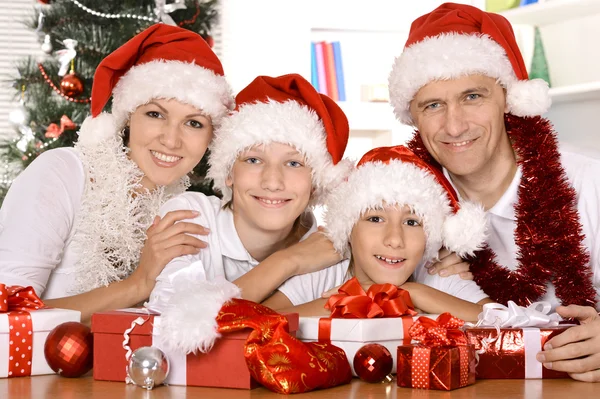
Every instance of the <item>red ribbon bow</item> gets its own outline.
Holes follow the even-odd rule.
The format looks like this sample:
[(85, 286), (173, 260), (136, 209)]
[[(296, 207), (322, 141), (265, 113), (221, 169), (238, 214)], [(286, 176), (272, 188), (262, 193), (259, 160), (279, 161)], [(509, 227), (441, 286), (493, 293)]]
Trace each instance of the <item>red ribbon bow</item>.
[(413, 316), (417, 314), (415, 310), (408, 291), (399, 288), (391, 284), (377, 284), (373, 285), (365, 292), (358, 281), (356, 277), (348, 281), (339, 288), (339, 294), (331, 296), (324, 308), (331, 310), (331, 318), (368, 318), (391, 317), (399, 317), (405, 315)]
[(31, 374), (32, 361), (33, 329), (31, 317), (29, 311), (43, 308), (44, 304), (36, 294), (33, 287), (9, 286), (0, 283), (0, 313), (7, 313), (9, 324), (8, 373), (8, 377), (27, 376)]
[(449, 313), (443, 313), (435, 320), (422, 316), (413, 324), (409, 330), (412, 339), (420, 341), (421, 344), (430, 347), (463, 345), (467, 345), (467, 340), (465, 334), (459, 328), (464, 325), (464, 321), (453, 316)]
[(55, 123), (51, 123), (48, 127), (45, 134), (45, 138), (57, 138), (66, 130), (72, 130), (77, 128), (77, 126), (70, 118), (65, 115), (63, 115), (60, 120), (60, 127)]

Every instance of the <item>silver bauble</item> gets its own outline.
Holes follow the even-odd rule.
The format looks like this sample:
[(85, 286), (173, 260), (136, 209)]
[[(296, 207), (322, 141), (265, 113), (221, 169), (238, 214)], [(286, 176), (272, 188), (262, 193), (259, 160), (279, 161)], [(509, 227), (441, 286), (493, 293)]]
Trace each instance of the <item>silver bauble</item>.
[(127, 371), (130, 379), (137, 385), (146, 389), (150, 390), (164, 382), (168, 375), (169, 371), (169, 361), (163, 351), (155, 347), (146, 347), (139, 348), (133, 352), (130, 358)]

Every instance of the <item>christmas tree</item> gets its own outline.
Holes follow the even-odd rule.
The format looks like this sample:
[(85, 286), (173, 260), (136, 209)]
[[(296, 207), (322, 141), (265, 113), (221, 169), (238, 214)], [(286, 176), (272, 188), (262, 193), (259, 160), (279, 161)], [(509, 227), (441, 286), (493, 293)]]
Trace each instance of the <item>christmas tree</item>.
[[(40, 0), (30, 20), (25, 23), (38, 34), (44, 57), (31, 56), (19, 62), (13, 86), (20, 100), (20, 106), (8, 116), (17, 131), (17, 138), (0, 143), (0, 205), (14, 177), (43, 152), (49, 149), (73, 145), (81, 124), (90, 113), (90, 96), (95, 69), (102, 59), (138, 33), (153, 24), (160, 22), (179, 26), (198, 33), (212, 46), (211, 29), (217, 17), (217, 0), (108, 0), (104, 1), (82, 0)], [(205, 180), (207, 165), (205, 156), (192, 175), (192, 190), (212, 194), (212, 182)]]

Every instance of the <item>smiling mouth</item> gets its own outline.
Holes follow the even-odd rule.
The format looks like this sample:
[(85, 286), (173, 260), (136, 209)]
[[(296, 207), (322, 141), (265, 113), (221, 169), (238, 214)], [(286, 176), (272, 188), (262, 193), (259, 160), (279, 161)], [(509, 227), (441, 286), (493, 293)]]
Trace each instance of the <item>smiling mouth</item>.
[(179, 161), (182, 157), (164, 154), (153, 150), (150, 151), (153, 156), (154, 157), (160, 161), (168, 163), (174, 163)]
[(403, 263), (403, 262), (407, 260), (404, 258), (399, 258), (393, 257), (395, 258), (389, 258), (378, 255), (374, 255), (376, 258), (390, 265), (395, 265)]
[(254, 198), (262, 204), (272, 207), (279, 207), (284, 205), (288, 202), (292, 200), (288, 199), (270, 199), (262, 197), (253, 196)]
[(459, 142), (446, 142), (445, 144), (450, 146), (452, 147), (459, 148), (464, 147), (468, 145), (473, 143), (476, 139), (472, 139), (470, 140), (466, 140)]

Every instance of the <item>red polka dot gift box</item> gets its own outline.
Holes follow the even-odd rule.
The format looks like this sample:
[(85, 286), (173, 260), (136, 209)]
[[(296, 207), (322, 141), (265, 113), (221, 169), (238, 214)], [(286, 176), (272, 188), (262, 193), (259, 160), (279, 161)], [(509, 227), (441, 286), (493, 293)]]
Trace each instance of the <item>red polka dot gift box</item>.
[(476, 364), (475, 350), (472, 345), (468, 345), (465, 333), (459, 329), (465, 322), (454, 317), (448, 313), (444, 313), (435, 320), (425, 317), (420, 317), (413, 325), (410, 330), (411, 337), (418, 344), (404, 345), (397, 347), (397, 384), (401, 387), (442, 390), (451, 390), (474, 384), (476, 376), (475, 372)]
[(46, 308), (35, 292), (32, 287), (8, 286), (0, 283), (0, 378), (8, 378), (34, 375), (53, 374), (54, 372), (47, 362), (44, 353), (44, 348), (47, 336), (57, 326), (63, 323), (72, 321), (80, 322), (80, 312), (71, 310)]

